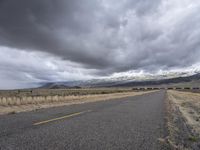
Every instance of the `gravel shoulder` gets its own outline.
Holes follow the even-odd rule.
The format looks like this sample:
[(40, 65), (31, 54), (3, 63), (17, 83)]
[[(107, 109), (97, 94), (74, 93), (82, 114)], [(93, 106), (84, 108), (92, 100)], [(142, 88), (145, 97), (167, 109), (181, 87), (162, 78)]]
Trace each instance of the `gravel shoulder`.
[(184, 149), (199, 150), (200, 148), (200, 138), (199, 140), (200, 134), (200, 124), (199, 120), (200, 100), (200, 94), (186, 92), (174, 91), (171, 90), (167, 92), (168, 98), (167, 97), (168, 103), (168, 125), (170, 136), (168, 140), (171, 146), (177, 149)]

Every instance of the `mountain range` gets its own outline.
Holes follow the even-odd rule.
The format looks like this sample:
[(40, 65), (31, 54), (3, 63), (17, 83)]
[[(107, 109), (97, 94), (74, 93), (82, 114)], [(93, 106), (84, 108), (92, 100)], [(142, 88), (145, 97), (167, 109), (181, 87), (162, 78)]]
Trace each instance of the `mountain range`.
[(188, 73), (183, 72), (179, 73), (174, 73), (158, 75), (150, 75), (152, 74), (137, 76), (130, 76), (132, 75), (117, 77), (96, 79), (83, 81), (78, 81), (60, 82), (46, 82), (40, 83), (40, 88), (55, 89), (73, 88), (88, 87), (128, 87), (147, 86), (191, 86), (195, 87), (200, 86), (200, 73)]

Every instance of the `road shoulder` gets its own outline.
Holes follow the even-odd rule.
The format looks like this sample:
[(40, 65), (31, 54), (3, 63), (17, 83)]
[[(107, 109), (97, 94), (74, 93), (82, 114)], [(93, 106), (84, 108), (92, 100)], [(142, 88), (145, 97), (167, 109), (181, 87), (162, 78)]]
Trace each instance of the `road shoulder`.
[(183, 106), (180, 102), (181, 100), (182, 102), (184, 98), (178, 98), (176, 94), (177, 94), (176, 91), (168, 91), (167, 94), (167, 107), (168, 113), (167, 118), (168, 122), (167, 123), (169, 132), (169, 136), (167, 140), (170, 145), (173, 149), (184, 149), (199, 150), (200, 146), (199, 144), (200, 144), (199, 138), (196, 138), (200, 136), (199, 135), (196, 131), (195, 133), (193, 126), (188, 122), (187, 116), (188, 117), (183, 110), (182, 106)]

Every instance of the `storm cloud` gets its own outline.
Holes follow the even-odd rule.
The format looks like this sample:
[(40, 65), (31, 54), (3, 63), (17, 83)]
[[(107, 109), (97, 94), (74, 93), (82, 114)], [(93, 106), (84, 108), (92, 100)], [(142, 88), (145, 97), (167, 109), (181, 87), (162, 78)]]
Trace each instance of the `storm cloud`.
[[(68, 63), (73, 63), (77, 65), (78, 71), (85, 70), (80, 74), (86, 74), (89, 76), (104, 76), (132, 70), (138, 71), (143, 70), (147, 72), (162, 70), (169, 70), (175, 68), (182, 68), (190, 66), (200, 62), (200, 4), (199, 0), (128, 0), (115, 1), (115, 0), (27, 0), (0, 0), (0, 44), (2, 48), (7, 48), (7, 53), (15, 53), (14, 61), (18, 62), (18, 53), (23, 52), (27, 55), (32, 52), (40, 58), (45, 55), (45, 59), (62, 61), (65, 65), (59, 65), (60, 72), (71, 72), (67, 69)], [(18, 72), (26, 72), (33, 75), (37, 80), (45, 78), (45, 80), (54, 80), (53, 76), (59, 77), (56, 71), (48, 73), (48, 71), (42, 71), (38, 69), (34, 69), (36, 73), (27, 69)], [(34, 61), (27, 63), (25, 58), (24, 63), (28, 65), (26, 68), (30, 69), (29, 64), (34, 64)], [(7, 66), (6, 61), (1, 61), (1, 66)], [(1, 56), (6, 53), (0, 49)], [(37, 62), (34, 68), (40, 68)], [(4, 68), (1, 72), (6, 72), (8, 68)]]

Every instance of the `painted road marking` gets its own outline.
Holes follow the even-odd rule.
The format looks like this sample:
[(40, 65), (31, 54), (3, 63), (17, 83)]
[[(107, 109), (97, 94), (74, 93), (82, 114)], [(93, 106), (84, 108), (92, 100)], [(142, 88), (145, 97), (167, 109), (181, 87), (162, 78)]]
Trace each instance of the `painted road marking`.
[(79, 112), (67, 115), (60, 117), (47, 120), (39, 122), (32, 124), (35, 126), (44, 124), (55, 121), (64, 119), (76, 116), (89, 112), (91, 112), (91, 110), (89, 110), (87, 111)]

